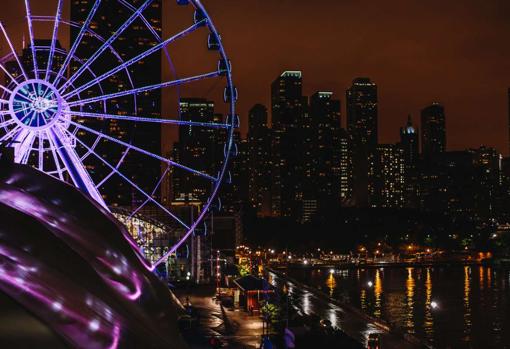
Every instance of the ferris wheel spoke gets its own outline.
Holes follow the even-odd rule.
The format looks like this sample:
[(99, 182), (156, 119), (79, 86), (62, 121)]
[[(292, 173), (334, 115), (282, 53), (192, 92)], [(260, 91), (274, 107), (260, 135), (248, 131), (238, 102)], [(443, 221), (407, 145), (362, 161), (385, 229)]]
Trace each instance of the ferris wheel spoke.
[(46, 130), (45, 132), (46, 138), (47, 138), (50, 144), (51, 153), (54, 160), (58, 175), (60, 180), (64, 181), (63, 175), (63, 171), (60, 165), (60, 161), (56, 151), (56, 146), (53, 142), (51, 138), (49, 133)]
[[(16, 122), (12, 119), (10, 119), (5, 121), (4, 121), (0, 123), (0, 128), (2, 128), (10, 125)], [(5, 112), (8, 113), (10, 112)], [(2, 115), (1, 113), (0, 116)]]
[(189, 230), (189, 228), (186, 223), (185, 223), (173, 213), (166, 208), (164, 206), (154, 199), (142, 189), (126, 176), (107, 161), (101, 156), (94, 151), (83, 142), (79, 138), (74, 136), (70, 131), (66, 131), (70, 137), (74, 138), (75, 140), (89, 152), (106, 165), (110, 170), (114, 172), (122, 179), (138, 191), (150, 201), (161, 209), (168, 214), (184, 227)]
[[(0, 22), (0, 28), (7, 42), (11, 52), (17, 63), (23, 76), (24, 76), (25, 80), (29, 80), (28, 76), (15, 50), (11, 40), (10, 39), (2, 22)], [(18, 84), (14, 78), (8, 73), (10, 77), (11, 78)]]
[(148, 151), (112, 137), (87, 127), (71, 120), (67, 121), (79, 129), (83, 130), (108, 140), (112, 142), (120, 145), (129, 149), (153, 158), (172, 166), (176, 167), (200, 176), (215, 182), (217, 181), (217, 178), (189, 167), (165, 158), (161, 156)]
[(205, 79), (217, 77), (221, 74), (217, 71), (199, 75), (181, 79), (174, 80), (152, 85), (142, 87), (124, 91), (90, 98), (82, 100), (72, 102), (68, 103), (69, 107), (80, 106), (96, 102), (110, 100), (110, 99), (122, 97), (150, 91), (174, 86), (177, 86)]
[(13, 138), (21, 131), (21, 127), (18, 125), (15, 127), (0, 138), (0, 144), (1, 144), (12, 138)]
[(64, 75), (78, 48), (84, 35), (88, 29), (93, 18), (99, 7), (101, 3), (101, 0), (96, 0), (85, 21), (81, 27), (79, 32), (68, 54), (67, 54), (63, 64), (58, 73), (53, 83), (54, 86), (57, 86), (60, 80)]
[(65, 114), (73, 116), (89, 118), (100, 119), (104, 119), (121, 120), (137, 122), (157, 123), (164, 124), (171, 124), (181, 126), (192, 126), (212, 128), (221, 128), (228, 129), (232, 125), (224, 123), (204, 122), (199, 122), (180, 120), (160, 118), (139, 117), (135, 116), (126, 116), (110, 114), (94, 113), (83, 112), (73, 111), (66, 111)]
[[(148, 30), (152, 33), (154, 37), (159, 37), (159, 35), (143, 14), (142, 13), (139, 17), (146, 26)], [(130, 4), (125, 0), (117, 0), (120, 2), (129, 9), (134, 12), (135, 10), (136, 12), (136, 7)]]
[(0, 84), (0, 88), (5, 91), (9, 93), (10, 94), (12, 94), (13, 91), (4, 86)]
[(75, 74), (71, 76), (69, 80), (64, 83), (59, 90), (61, 92), (65, 91), (76, 79), (80, 77), (87, 68), (106, 50), (111, 47), (112, 43), (139, 17), (142, 13), (154, 0), (146, 0), (129, 18), (129, 19), (120, 26), (108, 40), (104, 42), (102, 46), (90, 57), (87, 60), (85, 64), (81, 66)]
[[(153, 197), (158, 189), (161, 185), (161, 184), (168, 173), (170, 168), (168, 165), (164, 173), (158, 181), (156, 185), (150, 195), (150, 197)], [(138, 212), (150, 202), (149, 200), (145, 200), (139, 207), (130, 214), (129, 218), (131, 218), (135, 216)]]
[(103, 74), (96, 79), (94, 79), (64, 95), (63, 94), (63, 98), (69, 99), (71, 97), (91, 87), (115, 74), (121, 71), (147, 57), (160, 50), (176, 40), (185, 36), (193, 32), (202, 26), (206, 20), (202, 20), (177, 34), (154, 46), (142, 53), (111, 70)]
[(5, 67), (1, 62), (0, 64), (0, 68), (9, 78), (16, 86), (19, 86), (19, 84), (15, 78), (12, 75)]
[[(122, 164), (125, 158), (129, 152), (129, 149), (126, 149), (123, 153), (122, 157), (120, 158), (115, 167), (118, 170)], [(100, 181), (97, 185), (98, 189), (100, 187), (110, 179), (115, 173), (116, 172), (111, 171), (104, 179)]]
[(53, 32), (52, 36), (50, 52), (49, 53), (47, 67), (45, 77), (45, 81), (48, 81), (53, 62), (53, 61), (58, 33), (59, 24), (61, 20), (63, 1), (64, 0), (58, 0), (57, 8), (56, 12), (55, 17)]
[(38, 66), (36, 52), (34, 41), (34, 35), (32, 19), (30, 4), (29, 0), (25, 0), (25, 4), (27, 20), (29, 34), (30, 46), (31, 44), (32, 58), (34, 71), (34, 75), (37, 80), (38, 78)]

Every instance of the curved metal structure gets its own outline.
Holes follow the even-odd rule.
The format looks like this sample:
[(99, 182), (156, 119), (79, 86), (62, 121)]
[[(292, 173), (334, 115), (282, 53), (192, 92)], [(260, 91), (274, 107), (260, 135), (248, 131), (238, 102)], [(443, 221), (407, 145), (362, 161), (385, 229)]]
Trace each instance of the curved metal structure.
[(0, 285), (0, 301), (2, 308), (0, 319), (0, 341), (2, 347), (21, 348), (175, 348), (188, 348), (179, 333), (177, 321), (182, 310), (169, 290), (148, 268), (144, 256), (132, 247), (133, 243), (125, 227), (100, 205), (73, 187), (29, 167), (5, 162), (0, 159)]
[[(231, 67), (219, 34), (200, 0), (178, 0), (176, 4), (183, 7), (183, 13), (188, 13), (190, 24), (169, 37), (162, 37), (143, 13), (156, 2), (152, 0), (141, 1), (135, 6), (124, 0), (90, 1), (92, 5), (83, 22), (63, 19), (63, 0), (55, 0), (56, 12), (54, 16), (33, 15), (30, 0), (25, 0), (26, 20), (29, 45), (19, 56), (4, 24), (0, 23), (1, 34), (10, 53), (0, 60), (0, 67), (7, 81), (0, 85), (0, 143), (14, 148), (16, 163), (30, 165), (45, 173), (72, 184), (89, 195), (107, 210), (111, 203), (105, 200), (105, 192), (113, 177), (137, 197), (136, 204), (132, 204), (133, 215), (149, 204), (173, 219), (187, 231), (151, 268), (153, 269), (181, 246), (193, 233), (209, 210), (227, 171), (228, 160), (234, 149), (233, 133), (239, 122), (235, 110), (237, 91), (233, 83)], [(144, 140), (151, 138), (149, 125), (208, 129), (224, 139), (224, 159), (218, 164), (216, 173), (208, 173), (144, 147)], [(173, 115), (141, 115), (138, 111), (151, 109), (140, 105), (151, 101), (155, 111), (164, 90), (175, 89), (179, 91), (189, 85), (197, 85), (206, 80), (223, 81), (224, 118), (219, 121), (182, 119), (178, 105)], [(162, 184), (174, 168), (211, 183), (208, 199), (197, 218), (188, 224), (157, 198)], [(204, 53), (214, 60), (214, 69), (204, 68), (198, 74), (178, 77), (170, 53), (172, 45), (185, 43), (186, 38), (206, 32), (208, 40), (203, 43)], [(156, 83), (145, 83), (144, 78), (133, 73), (134, 68), (155, 55), (164, 56), (174, 78)], [(110, 36), (99, 35), (93, 24), (99, 10), (107, 3), (120, 8), (129, 15), (118, 28), (110, 31)], [(160, 174), (149, 187), (136, 181), (144, 174), (126, 173), (125, 165), (133, 154), (139, 159), (144, 156), (161, 168)], [(116, 45), (128, 31), (141, 27), (155, 44), (138, 52), (118, 52)], [(67, 51), (61, 47), (58, 38), (65, 28), (74, 32), (74, 40)], [(37, 40), (35, 28), (48, 25), (52, 28), (50, 40)], [(83, 54), (84, 41), (93, 50)], [(210, 92), (210, 84), (204, 90)]]

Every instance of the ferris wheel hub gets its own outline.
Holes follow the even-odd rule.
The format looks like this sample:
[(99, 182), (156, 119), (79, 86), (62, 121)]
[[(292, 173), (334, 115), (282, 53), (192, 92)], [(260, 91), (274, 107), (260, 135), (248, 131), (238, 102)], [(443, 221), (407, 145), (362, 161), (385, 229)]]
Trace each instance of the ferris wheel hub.
[(14, 121), (24, 129), (37, 130), (42, 130), (50, 127), (59, 120), (62, 112), (63, 101), (57, 89), (50, 83), (44, 80), (36, 79), (32, 79), (20, 83), (14, 90), (9, 101), (9, 109)]

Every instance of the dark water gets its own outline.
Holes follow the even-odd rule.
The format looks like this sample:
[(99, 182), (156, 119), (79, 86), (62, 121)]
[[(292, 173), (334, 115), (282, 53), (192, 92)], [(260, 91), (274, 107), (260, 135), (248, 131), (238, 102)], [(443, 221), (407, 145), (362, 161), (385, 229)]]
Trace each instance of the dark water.
[[(289, 275), (300, 281), (320, 289), (332, 297), (347, 301), (371, 315), (385, 320), (409, 333), (413, 333), (425, 339), (436, 348), (510, 348), (510, 271), (481, 266), (451, 266), (449, 267), (421, 267), (337, 270), (333, 273), (328, 270), (307, 269), (289, 271)], [(434, 302), (438, 307), (433, 307)]]

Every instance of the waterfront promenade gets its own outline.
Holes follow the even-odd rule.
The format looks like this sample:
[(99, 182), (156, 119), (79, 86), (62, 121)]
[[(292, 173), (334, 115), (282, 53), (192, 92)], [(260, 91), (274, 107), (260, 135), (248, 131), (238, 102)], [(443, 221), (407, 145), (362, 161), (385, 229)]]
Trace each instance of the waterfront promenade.
[(293, 299), (293, 304), (297, 305), (300, 311), (307, 315), (315, 315), (330, 321), (333, 327), (337, 327), (351, 337), (365, 345), (369, 333), (379, 333), (381, 337), (382, 347), (387, 348), (412, 349), (423, 348), (428, 347), (410, 338), (408, 342), (403, 336), (392, 333), (391, 329), (384, 324), (373, 319), (350, 307), (338, 303), (317, 291), (292, 279), (286, 277), (278, 272), (269, 271), (269, 278), (274, 286), (281, 289), (286, 286), (290, 295)]

